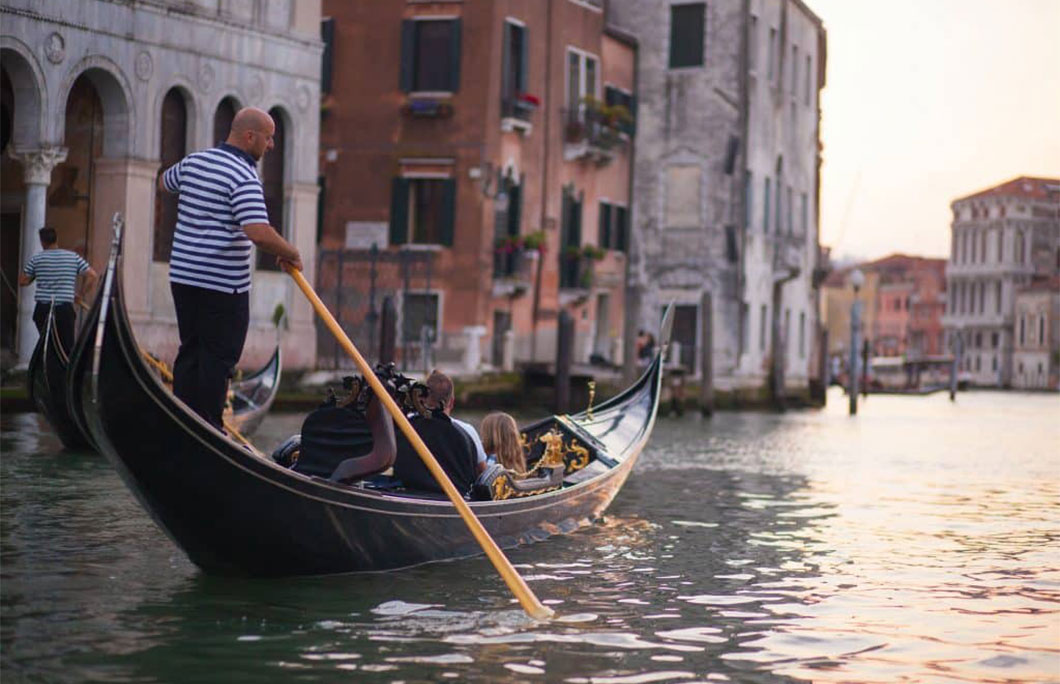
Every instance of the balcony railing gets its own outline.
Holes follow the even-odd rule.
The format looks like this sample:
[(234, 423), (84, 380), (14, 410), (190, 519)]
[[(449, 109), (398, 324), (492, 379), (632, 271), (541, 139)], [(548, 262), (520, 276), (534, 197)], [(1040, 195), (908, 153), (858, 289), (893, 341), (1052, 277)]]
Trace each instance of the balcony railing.
[(612, 158), (616, 149), (627, 143), (629, 137), (623, 130), (624, 122), (619, 120), (604, 108), (588, 105), (583, 105), (577, 108), (563, 110), (564, 122), (564, 141), (567, 148), (565, 155), (568, 159), (583, 158), (590, 158), (600, 163), (605, 163)]
[(584, 255), (562, 254), (560, 258), (560, 289), (587, 290), (591, 288), (593, 279), (593, 268), (595, 260)]
[(539, 253), (534, 249), (519, 249), (513, 250), (495, 249), (494, 253), (493, 274), (493, 284), (494, 294), (498, 296), (503, 295), (509, 296), (521, 294), (529, 289), (532, 283)]
[(512, 95), (502, 98), (501, 105), (501, 113), (503, 118), (509, 118), (518, 119), (524, 121), (529, 121), (532, 114), (538, 106), (538, 97), (524, 93), (517, 93)]

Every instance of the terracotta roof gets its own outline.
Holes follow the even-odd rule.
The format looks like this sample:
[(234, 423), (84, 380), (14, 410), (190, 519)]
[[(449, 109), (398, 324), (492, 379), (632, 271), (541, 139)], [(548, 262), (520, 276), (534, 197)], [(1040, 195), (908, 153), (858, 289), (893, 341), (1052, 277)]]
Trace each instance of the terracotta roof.
[(976, 198), (995, 196), (1003, 196), (1022, 197), (1031, 199), (1050, 200), (1060, 200), (1060, 179), (1041, 178), (1022, 176), (993, 187), (956, 199), (954, 203)]

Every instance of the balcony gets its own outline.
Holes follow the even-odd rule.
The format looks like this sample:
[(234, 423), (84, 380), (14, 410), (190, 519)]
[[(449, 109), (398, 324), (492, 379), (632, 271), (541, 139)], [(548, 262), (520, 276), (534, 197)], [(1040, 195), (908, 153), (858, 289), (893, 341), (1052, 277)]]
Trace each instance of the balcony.
[(447, 118), (451, 116), (453, 112), (453, 108), (448, 98), (432, 97), (410, 97), (402, 107), (402, 113), (406, 116), (417, 118)]
[(568, 161), (583, 159), (602, 165), (610, 162), (613, 158), (616, 150), (627, 144), (629, 138), (626, 130), (632, 121), (628, 111), (625, 107), (604, 105), (594, 98), (585, 98), (585, 102), (577, 108), (563, 110), (564, 122), (564, 158)]
[(493, 279), (492, 294), (496, 297), (502, 296), (517, 297), (527, 292), (530, 288), (533, 282), (539, 257), (538, 249), (524, 249), (518, 248), (509, 250), (503, 247), (499, 247), (494, 249)]
[(539, 100), (536, 96), (526, 93), (516, 93), (501, 99), (502, 130), (507, 131), (517, 130), (525, 135), (529, 133), (532, 128), (530, 121), (531, 116), (540, 104)]

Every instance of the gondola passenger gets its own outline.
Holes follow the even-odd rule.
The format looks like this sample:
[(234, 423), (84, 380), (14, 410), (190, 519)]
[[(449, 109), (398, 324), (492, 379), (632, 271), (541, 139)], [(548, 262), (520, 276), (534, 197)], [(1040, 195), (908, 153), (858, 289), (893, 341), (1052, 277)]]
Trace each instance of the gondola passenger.
[(526, 476), (526, 459), (521, 443), (517, 424), (512, 416), (503, 412), (496, 412), (487, 415), (483, 420), (480, 427), (483, 444), (488, 456), (518, 477)]
[[(476, 451), (470, 436), (449, 418), (455, 401), (452, 381), (446, 374), (434, 370), (425, 383), (430, 390), (428, 404), (432, 410), (431, 417), (416, 415), (409, 420), (413, 427), (461, 495), (468, 495), (478, 472)], [(394, 466), (394, 475), (409, 489), (428, 492), (442, 492), (441, 486), (435, 480), (403, 433), (397, 433), (397, 454)]]

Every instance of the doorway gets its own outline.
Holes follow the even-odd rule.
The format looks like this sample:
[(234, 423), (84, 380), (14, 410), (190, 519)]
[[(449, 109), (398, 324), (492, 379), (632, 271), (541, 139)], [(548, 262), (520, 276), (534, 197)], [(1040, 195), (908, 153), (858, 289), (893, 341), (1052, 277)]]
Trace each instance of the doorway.
[(672, 340), (680, 344), (680, 356), (676, 361), (690, 373), (696, 373), (696, 353), (698, 310), (698, 305), (675, 305), (674, 320), (672, 332)]

